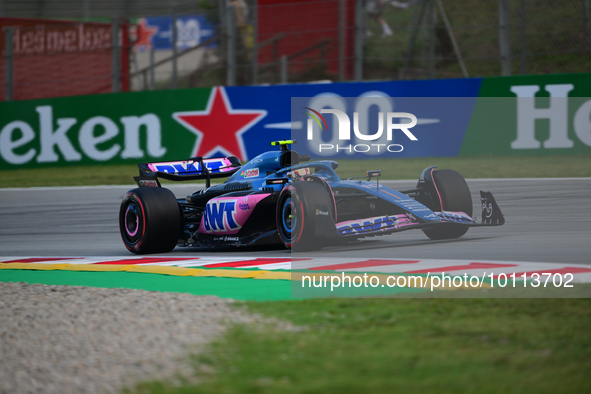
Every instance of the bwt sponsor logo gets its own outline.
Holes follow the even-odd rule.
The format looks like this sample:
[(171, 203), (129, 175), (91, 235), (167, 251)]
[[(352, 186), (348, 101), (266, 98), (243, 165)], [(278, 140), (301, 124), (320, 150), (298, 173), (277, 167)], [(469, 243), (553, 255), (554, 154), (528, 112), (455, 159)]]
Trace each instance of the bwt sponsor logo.
[[(511, 142), (511, 149), (543, 149), (574, 148), (574, 141), (569, 138), (569, 102), (568, 93), (575, 88), (572, 84), (545, 85), (545, 90), (550, 94), (549, 107), (536, 107), (535, 96), (540, 90), (541, 86), (537, 85), (512, 86), (510, 90), (517, 96), (517, 139)], [(591, 100), (583, 103), (574, 113), (572, 120), (572, 127), (577, 138), (587, 146), (591, 146)], [(549, 137), (542, 142), (536, 138), (536, 121), (543, 119), (549, 121)]]
[[(181, 161), (177, 162), (151, 163), (149, 165), (151, 169), (161, 172), (183, 174), (192, 174), (201, 173), (202, 171), (201, 165), (197, 162), (185, 161)], [(212, 173), (217, 173), (222, 172), (221, 168), (225, 167), (228, 163), (225, 158), (204, 159), (205, 167)]]
[[(56, 163), (61, 160), (60, 155), (66, 162), (77, 162), (83, 160), (83, 156), (95, 161), (106, 161), (118, 156), (123, 159), (137, 159), (145, 157), (145, 153), (140, 147), (140, 129), (145, 130), (147, 143), (147, 154), (152, 157), (162, 157), (166, 152), (166, 148), (161, 145), (161, 126), (160, 119), (154, 114), (145, 114), (141, 116), (123, 116), (118, 120), (122, 125), (124, 137), (123, 145), (113, 142), (120, 134), (121, 128), (114, 120), (103, 116), (95, 116), (80, 122), (77, 118), (66, 117), (54, 119), (52, 106), (39, 106), (34, 109), (38, 112), (39, 125), (36, 131), (31, 124), (24, 121), (16, 120), (4, 125), (0, 131), (0, 156), (8, 163), (14, 165), (21, 165), (26, 164), (34, 160), (38, 163)], [(71, 141), (76, 138), (79, 151)]]
[(216, 234), (237, 234), (245, 224), (259, 201), (269, 196), (271, 194), (257, 194), (243, 197), (222, 197), (210, 200), (206, 205), (203, 217), (198, 231), (201, 233)]
[[(164, 165), (156, 163), (153, 165), (156, 171), (170, 173), (187, 174), (196, 173), (200, 172), (200, 166), (195, 166), (195, 163), (185, 162), (180, 162), (176, 164), (166, 164)], [(207, 168), (212, 169), (208, 164)], [(216, 169), (220, 167), (218, 166)]]
[[(410, 140), (414, 141), (418, 140), (415, 136), (409, 129), (417, 125), (417, 117), (411, 113), (401, 112), (378, 112), (378, 130), (372, 134), (366, 134), (361, 132), (359, 125), (359, 112), (353, 112), (353, 133), (358, 140), (367, 141), (383, 141), (384, 129), (386, 130), (385, 136), (388, 143), (373, 143), (351, 144), (351, 122), (349, 116), (343, 111), (336, 109), (321, 109), (320, 112), (308, 107), (303, 107), (314, 113), (306, 113), (312, 118), (307, 120), (307, 138), (309, 142), (315, 140), (314, 131), (314, 120), (323, 132), (325, 126), (328, 131), (328, 126), (325, 119), (321, 114), (331, 114), (335, 115), (338, 126), (338, 142), (348, 141), (350, 144), (326, 143), (320, 143), (314, 149), (318, 148), (318, 153), (323, 154), (341, 151), (363, 153), (381, 153), (387, 151), (393, 153), (403, 152), (404, 147), (400, 144), (395, 144), (389, 143), (393, 140), (394, 130), (401, 130)], [(409, 121), (394, 123), (393, 119), (408, 119)]]
[(205, 231), (209, 233), (212, 232), (234, 232), (240, 228), (241, 226), (237, 224), (236, 217), (236, 201), (213, 200), (208, 202), (205, 208), (203, 219), (204, 227)]

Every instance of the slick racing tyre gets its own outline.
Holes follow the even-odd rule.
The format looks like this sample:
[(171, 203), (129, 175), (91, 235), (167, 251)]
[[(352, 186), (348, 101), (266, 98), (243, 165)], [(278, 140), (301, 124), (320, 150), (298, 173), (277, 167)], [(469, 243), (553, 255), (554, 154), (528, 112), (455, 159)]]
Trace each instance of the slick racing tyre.
[(135, 254), (159, 253), (170, 252), (176, 246), (181, 230), (182, 222), (180, 208), (173, 193), (166, 188), (135, 188), (126, 194), (121, 204), (119, 215), (119, 226), (122, 239), (127, 249)]
[(276, 222), (279, 235), (284, 245), (295, 252), (321, 249), (330, 233), (326, 232), (324, 237), (318, 235), (323, 229), (316, 229), (316, 226), (323, 225), (318, 223), (318, 216), (323, 217), (319, 220), (332, 221), (334, 224), (335, 212), (335, 205), (333, 197), (321, 181), (296, 181), (283, 188), (278, 199), (276, 214)]
[[(433, 211), (444, 211), (463, 212), (472, 217), (473, 209), (471, 194), (465, 179), (457, 172), (452, 170), (440, 170), (433, 172), (433, 180), (441, 198), (435, 194), (429, 202), (420, 201)], [(460, 237), (466, 233), (469, 228), (465, 226), (443, 225), (424, 229), (423, 231), (430, 239), (437, 240), (451, 239)]]

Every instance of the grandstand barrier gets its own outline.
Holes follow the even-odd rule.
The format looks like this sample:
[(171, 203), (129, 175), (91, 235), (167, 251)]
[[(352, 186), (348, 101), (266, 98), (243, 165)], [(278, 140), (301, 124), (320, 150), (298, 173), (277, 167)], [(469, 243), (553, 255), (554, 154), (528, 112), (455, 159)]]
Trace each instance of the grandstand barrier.
[(0, 82), (0, 101), (46, 98), (124, 91), (129, 91), (129, 53), (131, 45), (127, 31), (130, 26), (115, 19), (112, 23), (78, 22), (55, 20), (0, 17)]

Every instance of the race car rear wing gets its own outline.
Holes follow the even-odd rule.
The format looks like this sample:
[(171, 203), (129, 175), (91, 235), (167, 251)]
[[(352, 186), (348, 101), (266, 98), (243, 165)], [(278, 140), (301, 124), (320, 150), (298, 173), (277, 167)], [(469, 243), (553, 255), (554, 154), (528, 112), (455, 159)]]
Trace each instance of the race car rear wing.
[(183, 161), (148, 163), (142, 163), (138, 165), (140, 175), (134, 178), (139, 187), (160, 187), (159, 178), (175, 181), (200, 180), (206, 180), (206, 187), (210, 187), (210, 180), (220, 178), (229, 177), (242, 167), (239, 159), (233, 156), (218, 158), (214, 158), (204, 159), (199, 156)]

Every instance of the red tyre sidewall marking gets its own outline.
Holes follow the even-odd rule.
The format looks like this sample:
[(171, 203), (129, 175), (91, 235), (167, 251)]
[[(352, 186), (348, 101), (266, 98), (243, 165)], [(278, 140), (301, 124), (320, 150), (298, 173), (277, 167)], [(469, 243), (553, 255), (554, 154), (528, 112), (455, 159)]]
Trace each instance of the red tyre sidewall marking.
[(434, 185), (439, 198), (441, 210), (442, 213), (444, 211), (444, 207), (441, 194), (440, 193), (438, 189), (437, 185), (433, 176), (434, 169), (431, 170), (431, 175), (433, 182)]
[(293, 242), (292, 244), (297, 244), (300, 240), (303, 234), (304, 228), (305, 216), (305, 212), (303, 208), (303, 204), (301, 200), (297, 194), (297, 190), (292, 186), (289, 186), (290, 189), (294, 191), (294, 194), (292, 194), (292, 200), (295, 200), (294, 196), (297, 197), (297, 203), (298, 201), (300, 205), (301, 219), (301, 224), (298, 238), (294, 241)]
[[(284, 240), (282, 234), (280, 230), (280, 224), (278, 221), (278, 215), (276, 215), (276, 225), (279, 237), (287, 248), (290, 249), (292, 248), (292, 242), (284, 242)], [(286, 186), (281, 192), (283, 194), (286, 189), (289, 193), (291, 186)], [(281, 203), (281, 207), (283, 206), (284, 202), (282, 201), (283, 197), (280, 195), (279, 203), (280, 202)]]
[(299, 235), (295, 243), (298, 243), (301, 238), (303, 234), (304, 228), (304, 221), (305, 213), (303, 208), (303, 204), (301, 200), (301, 199), (298, 198), (298, 200), (300, 204), (300, 209), (302, 221), (301, 228)]
[(320, 178), (324, 184), (328, 189), (332, 199), (334, 207), (334, 222), (337, 223), (337, 212), (336, 203), (332, 189), (327, 181), (321, 178)]
[[(127, 246), (126, 238), (124, 234), (125, 230), (126, 231), (125, 227), (124, 229), (121, 229), (121, 217), (120, 220), (120, 234), (125, 246), (129, 249)], [(125, 206), (126, 202), (129, 197), (131, 193), (128, 192), (124, 197), (121, 206), (122, 204), (122, 208)], [(125, 216), (125, 213), (124, 214)]]
[(138, 250), (143, 243), (144, 238), (145, 234), (146, 216), (145, 211), (143, 205), (138, 197), (134, 194), (136, 200), (140, 206), (142, 215), (142, 229), (141, 236), (138, 241), (135, 248), (134, 249)]

